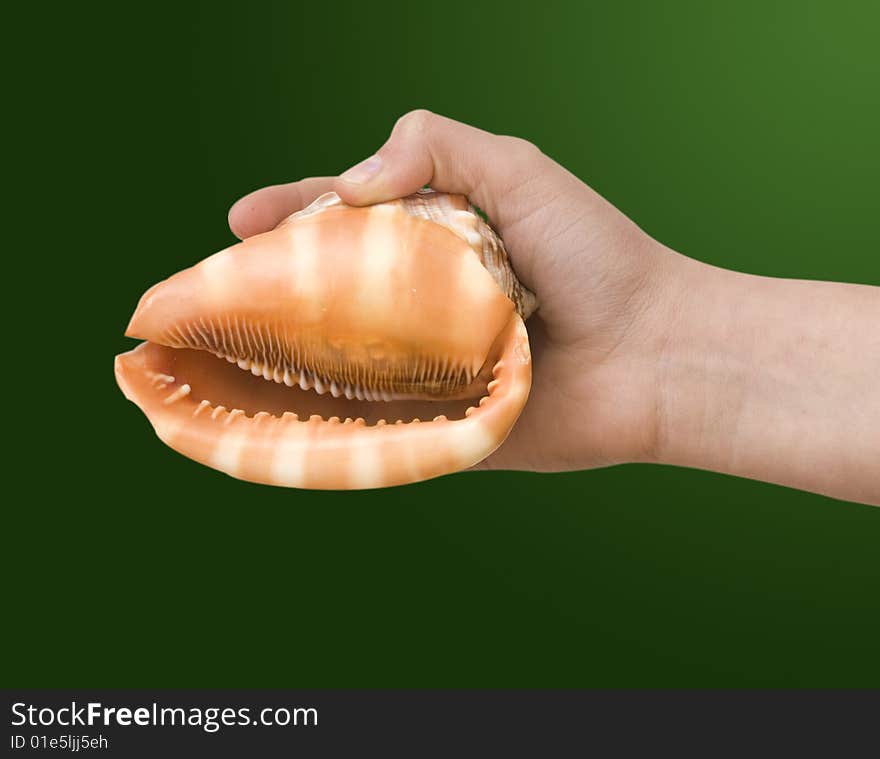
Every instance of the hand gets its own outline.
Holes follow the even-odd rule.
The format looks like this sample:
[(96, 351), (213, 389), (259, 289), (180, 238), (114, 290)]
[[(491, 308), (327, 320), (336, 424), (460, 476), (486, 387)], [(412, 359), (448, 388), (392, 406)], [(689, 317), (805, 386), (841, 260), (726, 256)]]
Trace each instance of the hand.
[(523, 139), (497, 136), (422, 110), (402, 117), (379, 152), (338, 177), (313, 178), (256, 191), (237, 202), (229, 212), (230, 227), (241, 238), (267, 230), (326, 191), (334, 190), (350, 205), (364, 205), (406, 195), (427, 184), (438, 190), (465, 194), (484, 211), (504, 239), (518, 277), (539, 297), (539, 310), (528, 322), (534, 369), (533, 386), (526, 408), (504, 445), (479, 467), (544, 471), (587, 468), (625, 462), (650, 461), (702, 468), (775, 482), (860, 501), (880, 503), (880, 289), (856, 285), (772, 279), (719, 270), (672, 251), (650, 237), (586, 185)]
[(324, 192), (335, 190), (347, 204), (363, 205), (407, 195), (427, 184), (438, 190), (465, 194), (485, 212), (504, 240), (519, 278), (538, 295), (540, 309), (528, 322), (534, 369), (533, 385), (528, 404), (505, 444), (480, 466), (537, 470), (576, 469), (651, 458), (656, 434), (654, 415), (655, 368), (645, 336), (653, 332), (642, 325), (652, 311), (653, 291), (665, 258), (658, 246), (619, 211), (524, 139), (494, 135), (424, 111), (415, 111), (400, 119), (379, 153), (337, 178), (314, 178), (259, 190), (238, 201), (229, 213), (230, 228), (241, 238), (268, 230)]

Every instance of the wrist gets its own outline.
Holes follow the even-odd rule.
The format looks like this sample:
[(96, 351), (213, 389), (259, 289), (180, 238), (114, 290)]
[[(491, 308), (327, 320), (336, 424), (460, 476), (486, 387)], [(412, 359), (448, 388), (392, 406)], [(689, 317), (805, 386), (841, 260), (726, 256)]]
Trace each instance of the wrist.
[(750, 275), (724, 270), (669, 251), (665, 268), (656, 329), (655, 348), (652, 358), (655, 364), (652, 462), (729, 471), (739, 417), (748, 394), (748, 386), (754, 375), (756, 339), (760, 321), (754, 314), (754, 303), (750, 303)]

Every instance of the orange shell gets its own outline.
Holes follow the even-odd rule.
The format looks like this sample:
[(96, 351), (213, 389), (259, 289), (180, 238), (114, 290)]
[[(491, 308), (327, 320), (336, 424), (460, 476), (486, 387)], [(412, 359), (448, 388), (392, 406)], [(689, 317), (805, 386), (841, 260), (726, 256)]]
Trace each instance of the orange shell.
[[(325, 196), (267, 233), (247, 239), (154, 286), (142, 298), (126, 334), (149, 341), (116, 358), (116, 379), (124, 394), (142, 409), (163, 441), (183, 455), (241, 479), (282, 486), (331, 489), (382, 487), (421, 480), (469, 467), (488, 455), (504, 441), (527, 399), (532, 373), (527, 333), (516, 307), (530, 296), (514, 278), (505, 257), (492, 273), (460, 230), (461, 217), (452, 225), (428, 219), (417, 207), (462, 209), (445, 195), (421, 193), (415, 205), (406, 199), (364, 208), (345, 207), (334, 195)], [(517, 301), (516, 305), (500, 287), (506, 287)]]

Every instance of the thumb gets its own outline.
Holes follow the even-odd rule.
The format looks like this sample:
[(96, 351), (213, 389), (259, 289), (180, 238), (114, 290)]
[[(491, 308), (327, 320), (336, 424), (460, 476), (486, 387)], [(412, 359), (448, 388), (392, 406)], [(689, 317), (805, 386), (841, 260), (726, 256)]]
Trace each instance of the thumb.
[(334, 189), (347, 204), (366, 205), (405, 196), (428, 184), (435, 190), (465, 194), (486, 213), (502, 230), (505, 222), (505, 201), (510, 199), (510, 194), (536, 177), (550, 160), (529, 142), (515, 137), (499, 136), (423, 110), (417, 110), (406, 114), (397, 121), (389, 138), (377, 153), (348, 170), (336, 179)]

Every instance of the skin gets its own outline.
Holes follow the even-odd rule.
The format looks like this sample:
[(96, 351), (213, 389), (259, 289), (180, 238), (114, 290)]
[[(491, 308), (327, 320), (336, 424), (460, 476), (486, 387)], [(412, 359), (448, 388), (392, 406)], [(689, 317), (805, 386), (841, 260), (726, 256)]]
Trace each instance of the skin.
[(677, 253), (652, 238), (580, 180), (523, 139), (492, 134), (425, 111), (413, 111), (398, 120), (387, 142), (372, 156), (340, 176), (313, 178), (257, 190), (238, 201), (229, 212), (230, 229), (241, 239), (268, 230), (324, 192), (334, 190), (350, 205), (364, 205), (407, 195), (426, 184), (443, 191), (463, 193), (484, 210), (505, 241), (518, 277), (539, 296), (540, 309), (527, 323), (534, 359), (533, 385), (527, 406), (505, 444), (479, 468), (560, 471), (635, 462), (676, 464), (762, 480), (880, 506), (880, 288), (853, 284), (775, 279), (722, 270)]

